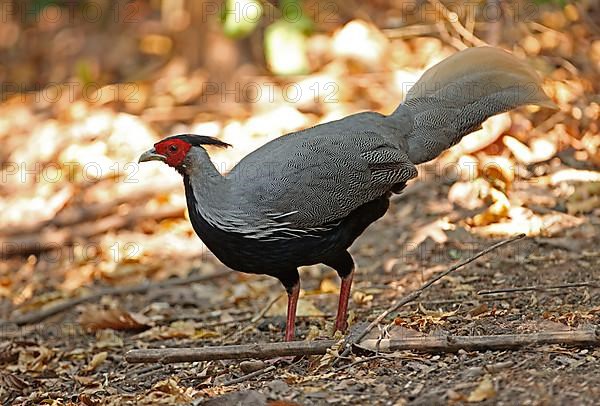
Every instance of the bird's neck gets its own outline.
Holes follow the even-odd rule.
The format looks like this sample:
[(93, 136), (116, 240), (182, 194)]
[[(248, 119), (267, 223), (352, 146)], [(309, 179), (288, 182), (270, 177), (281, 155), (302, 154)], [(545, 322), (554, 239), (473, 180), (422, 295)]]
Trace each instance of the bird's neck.
[(189, 211), (191, 216), (197, 212), (207, 220), (219, 215), (220, 210), (225, 207), (228, 200), (229, 190), (229, 183), (225, 177), (219, 172), (212, 162), (206, 151), (202, 148), (196, 147), (192, 147), (188, 153), (183, 167), (179, 170), (183, 176), (184, 180), (188, 204)]

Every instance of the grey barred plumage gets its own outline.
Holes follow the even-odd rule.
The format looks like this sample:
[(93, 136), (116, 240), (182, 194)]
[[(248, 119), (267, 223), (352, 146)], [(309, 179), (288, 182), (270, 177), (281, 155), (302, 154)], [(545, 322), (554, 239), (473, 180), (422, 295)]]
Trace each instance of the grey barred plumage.
[(465, 135), (479, 128), (486, 119), (493, 115), (508, 111), (522, 105), (531, 104), (552, 108), (556, 108), (554, 104), (542, 90), (539, 76), (524, 62), (504, 51), (490, 47), (478, 47), (464, 50), (430, 68), (409, 91), (405, 100), (391, 116), (410, 124), (411, 128), (407, 134), (409, 159), (415, 164), (423, 163), (434, 158), (446, 149), (455, 144)]
[[(273, 219), (273, 214), (294, 211), (285, 217), (285, 222), (298, 229), (313, 228), (344, 217), (353, 210), (389, 191), (394, 184), (408, 181), (417, 175), (416, 169), (405, 153), (387, 140), (384, 134), (377, 134), (371, 126), (362, 129), (342, 121), (315, 127), (280, 138), (286, 142), (266, 144), (267, 151), (258, 150), (260, 157), (253, 153), (242, 159), (226, 177), (235, 179), (238, 186), (232, 193), (232, 202), (241, 201), (250, 206), (258, 218), (271, 217), (274, 221), (273, 226), (277, 226), (277, 219)], [(242, 181), (247, 166), (252, 166), (261, 156), (269, 182), (259, 185), (251, 181)], [(281, 159), (265, 161), (263, 153)], [(327, 128), (323, 133), (320, 128)]]
[(215, 139), (185, 135), (172, 137), (158, 143), (141, 157), (140, 161), (159, 159), (174, 167), (183, 175), (191, 221), (196, 232), (223, 263), (237, 270), (254, 273), (265, 273), (279, 278), (289, 292), (287, 339), (293, 338), (293, 327), (299, 284), (297, 267), (321, 262), (335, 268), (342, 280), (336, 328), (345, 329), (346, 310), (354, 266), (347, 249), (366, 228), (386, 212), (391, 194), (400, 192), (409, 180), (417, 176), (416, 165), (431, 160), (482, 124), (486, 118), (524, 104), (553, 105), (540, 87), (538, 76), (522, 62), (506, 52), (492, 48), (476, 48), (460, 52), (428, 70), (408, 93), (405, 101), (389, 116), (371, 112), (360, 113), (283, 136), (268, 143), (245, 157), (226, 175), (220, 175), (202, 145), (228, 146)]

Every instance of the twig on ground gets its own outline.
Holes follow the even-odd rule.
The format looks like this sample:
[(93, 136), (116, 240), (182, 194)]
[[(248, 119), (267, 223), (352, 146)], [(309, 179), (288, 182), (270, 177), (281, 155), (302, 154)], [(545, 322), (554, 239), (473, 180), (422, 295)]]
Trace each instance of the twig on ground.
[(19, 326), (40, 322), (52, 316), (61, 312), (72, 308), (80, 304), (96, 300), (104, 296), (109, 295), (116, 296), (135, 293), (142, 294), (148, 292), (149, 290), (184, 285), (220, 278), (229, 275), (229, 272), (216, 272), (206, 275), (194, 275), (184, 278), (174, 278), (155, 283), (148, 282), (136, 285), (127, 286), (121, 287), (105, 288), (77, 297), (65, 300), (40, 310), (27, 313), (8, 321), (0, 320), (0, 326), (10, 324), (15, 324)]
[[(554, 331), (526, 334), (517, 334), (482, 336), (434, 336), (412, 337), (401, 339), (368, 339), (360, 343), (361, 347), (374, 351), (378, 345), (380, 350), (386, 352), (409, 350), (436, 353), (455, 352), (461, 349), (468, 351), (507, 350), (516, 350), (529, 346), (558, 344), (572, 346), (600, 346), (600, 328), (595, 329), (564, 331)], [(266, 359), (289, 356), (298, 356), (321, 355), (325, 354), (329, 348), (335, 344), (336, 340), (321, 340), (319, 341), (300, 341), (207, 347), (199, 348), (164, 348), (131, 350), (125, 354), (125, 361), (132, 363), (152, 363), (159, 362), (165, 364), (170, 363), (252, 358), (259, 359)]]
[(339, 358), (333, 361), (332, 365), (335, 365), (339, 359), (348, 355), (351, 351), (353, 345), (359, 342), (377, 325), (383, 321), (386, 317), (395, 312), (404, 305), (415, 300), (427, 289), (436, 282), (456, 270), (474, 261), (480, 257), (500, 247), (518, 240), (524, 238), (526, 234), (520, 234), (511, 238), (499, 242), (474, 255), (459, 263), (452, 266), (442, 273), (431, 279), (416, 290), (392, 304), (389, 308), (382, 313), (365, 328), (362, 332), (346, 342), (344, 346), (345, 347)]
[(184, 214), (184, 207), (169, 206), (155, 211), (143, 210), (134, 210), (124, 215), (116, 214), (108, 215), (101, 218), (56, 229), (50, 228), (24, 234), (4, 236), (0, 236), (0, 243), (4, 250), (3, 254), (7, 257), (29, 254), (37, 254), (43, 252), (52, 251), (62, 246), (71, 245), (80, 239), (86, 239), (113, 230), (125, 228), (146, 220), (160, 220), (170, 218), (181, 218)]
[(447, 28), (445, 23), (442, 21), (437, 21), (436, 26), (440, 35), (441, 39), (457, 49), (458, 51), (468, 48), (468, 45), (464, 43), (461, 39), (455, 37), (455, 36), (451, 35)]
[(600, 284), (595, 283), (591, 282), (581, 282), (577, 283), (573, 283), (557, 285), (541, 286), (532, 286), (522, 287), (506, 288), (491, 290), (482, 290), (477, 292), (477, 295), (487, 295), (505, 293), (521, 292), (532, 291), (545, 291), (559, 289), (579, 288), (584, 287), (595, 288), (599, 288)]
[(553, 128), (557, 124), (561, 122), (566, 118), (566, 114), (561, 111), (558, 111), (551, 116), (543, 122), (534, 128), (532, 132), (538, 134), (542, 134), (547, 132)]
[(279, 300), (282, 295), (281, 293), (270, 300), (267, 304), (259, 313), (254, 316), (251, 320), (252, 323), (255, 323), (262, 319), (274, 304)]
[(222, 341), (226, 341), (234, 336), (243, 334), (253, 327), (259, 320), (261, 320), (275, 303), (283, 294), (279, 294), (272, 298), (262, 310), (250, 319), (250, 324), (246, 325), (243, 329), (235, 331), (224, 337)]
[(396, 28), (390, 28), (381, 30), (389, 39), (400, 39), (412, 37), (427, 36), (433, 35), (439, 32), (438, 28), (433, 24), (414, 24), (410, 25)]
[(456, 352), (461, 349), (467, 351), (508, 350), (520, 349), (526, 346), (559, 344), (577, 346), (600, 346), (600, 329), (588, 329), (586, 330), (561, 331), (520, 334), (494, 335), (488, 336), (436, 336), (414, 337), (403, 339), (385, 339), (381, 340), (373, 339), (364, 340), (359, 344), (363, 348), (374, 350), (378, 347), (383, 352), (408, 350), (428, 352)]
[(249, 321), (253, 318), (251, 315), (244, 316), (239, 318), (234, 318), (227, 320), (203, 321), (207, 318), (206, 314), (181, 314), (179, 315), (174, 315), (164, 319), (160, 320), (161, 323), (170, 323), (176, 321), (183, 320), (187, 320), (198, 321), (199, 323), (195, 328), (207, 328), (225, 325), (230, 324), (234, 324)]
[(270, 372), (276, 369), (276, 365), (271, 365), (269, 366), (264, 368), (247, 374), (234, 379), (229, 380), (222, 383), (223, 386), (227, 386), (237, 384), (253, 378), (260, 375)]
[(164, 365), (158, 364), (154, 364), (134, 371), (128, 371), (128, 373), (116, 377), (112, 380), (113, 382), (120, 381), (126, 379), (131, 379), (131, 377), (135, 377), (136, 380), (139, 381), (158, 372), (158, 371), (163, 370), (164, 372)]
[(506, 362), (501, 362), (493, 364), (483, 365), (485, 366), (475, 366), (468, 369), (469, 373), (472, 374), (497, 373), (502, 370), (513, 367), (515, 364), (511, 361), (504, 361)]
[(160, 186), (151, 190), (146, 189), (117, 198), (113, 201), (105, 203), (100, 203), (88, 204), (80, 206), (69, 206), (58, 211), (52, 219), (39, 221), (34, 224), (24, 225), (12, 227), (6, 227), (0, 231), (1, 236), (35, 235), (39, 236), (44, 229), (53, 228), (63, 228), (96, 220), (113, 214), (122, 204), (134, 205), (140, 202), (144, 202), (158, 194), (167, 194), (177, 189), (172, 185)]
[(334, 340), (324, 340), (320, 341), (301, 341), (266, 343), (262, 343), (239, 345), (218, 346), (198, 348), (180, 348), (148, 349), (132, 350), (126, 353), (125, 358), (128, 362), (135, 363), (157, 362), (166, 363), (200, 361), (231, 359), (244, 359), (248, 358), (265, 359), (287, 356), (295, 356), (320, 355), (325, 354), (328, 349), (337, 342)]
[(444, 18), (454, 29), (458, 34), (475, 46), (484, 46), (488, 45), (486, 42), (480, 39), (462, 25), (456, 13), (451, 11), (443, 4), (438, 0), (428, 0), (440, 13)]

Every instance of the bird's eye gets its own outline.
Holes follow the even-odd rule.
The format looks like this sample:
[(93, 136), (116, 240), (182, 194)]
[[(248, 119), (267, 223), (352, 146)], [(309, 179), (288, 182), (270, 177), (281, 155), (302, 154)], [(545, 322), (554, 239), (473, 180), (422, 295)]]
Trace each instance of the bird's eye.
[(169, 146), (169, 150), (172, 152), (176, 152), (178, 149), (177, 145), (172, 144), (172, 145)]

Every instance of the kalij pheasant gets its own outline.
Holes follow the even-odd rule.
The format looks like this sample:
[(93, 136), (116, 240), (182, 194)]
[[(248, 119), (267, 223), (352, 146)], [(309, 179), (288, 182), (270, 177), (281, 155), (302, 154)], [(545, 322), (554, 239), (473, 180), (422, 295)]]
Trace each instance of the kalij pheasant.
[(364, 230), (388, 210), (390, 194), (400, 192), (409, 180), (417, 176), (416, 165), (433, 159), (481, 125), (488, 117), (527, 104), (554, 107), (541, 88), (538, 76), (524, 63), (505, 51), (489, 47), (466, 49), (446, 59), (425, 72), (421, 78), (409, 91), (404, 102), (389, 116), (373, 112), (363, 112), (275, 139), (245, 157), (226, 175), (221, 175), (210, 161), (204, 145), (223, 147), (230, 145), (210, 137), (194, 135), (177, 135), (162, 140), (140, 157), (139, 162), (159, 160), (176, 169), (183, 177), (188, 208), (193, 228), (206, 245), (225, 265), (242, 272), (271, 275), (279, 279), (289, 294), (285, 338), (288, 342), (294, 338), (296, 308), (300, 285), (297, 267), (321, 263), (334, 268), (342, 279), (335, 329), (346, 330), (347, 309), (355, 263), (347, 249)]

